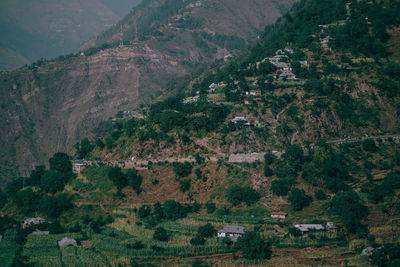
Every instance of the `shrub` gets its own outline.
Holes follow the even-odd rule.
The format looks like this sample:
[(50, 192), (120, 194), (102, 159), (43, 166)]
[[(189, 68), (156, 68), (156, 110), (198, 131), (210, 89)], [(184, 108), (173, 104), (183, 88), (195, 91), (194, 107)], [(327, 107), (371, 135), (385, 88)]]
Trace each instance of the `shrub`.
[(204, 245), (206, 241), (204, 237), (197, 235), (195, 237), (190, 240), (191, 245)]
[(205, 204), (206, 212), (209, 213), (213, 213), (216, 209), (216, 204), (211, 201), (213, 200), (208, 200)]
[(7, 201), (7, 195), (3, 192), (0, 190), (0, 211), (6, 203)]
[(378, 151), (378, 147), (376, 145), (375, 141), (372, 139), (367, 139), (363, 141), (362, 146), (365, 151), (374, 153)]
[(163, 206), (163, 210), (165, 218), (172, 220), (176, 220), (177, 219), (186, 217), (188, 210), (182, 205), (180, 203), (173, 200), (168, 200), (164, 202)]
[(197, 259), (192, 263), (192, 267), (209, 267), (212, 266), (203, 261), (199, 259)]
[(270, 188), (272, 193), (278, 196), (285, 196), (288, 194), (289, 188), (289, 187), (286, 181), (282, 180), (276, 180), (274, 181), (273, 181)]
[(151, 206), (147, 205), (143, 205), (139, 208), (138, 212), (138, 216), (141, 218), (145, 218), (149, 216), (150, 215), (152, 210)]
[(320, 189), (314, 192), (315, 199), (316, 198), (318, 200), (326, 200), (327, 198), (327, 196), (324, 190)]
[(264, 176), (269, 177), (273, 175), (274, 174), (272, 169), (267, 165), (265, 165), (264, 170)]
[(270, 243), (262, 238), (258, 233), (254, 232), (245, 232), (245, 234), (239, 237), (235, 245), (236, 250), (240, 250), (244, 258), (249, 259), (270, 259), (272, 252)]
[(200, 226), (198, 230), (198, 235), (201, 237), (206, 238), (215, 236), (217, 232), (213, 226), (209, 223), (208, 223), (203, 226)]
[(119, 190), (120, 190), (128, 185), (128, 178), (122, 171), (120, 167), (114, 167), (109, 170), (108, 177), (114, 184), (117, 188)]
[(304, 190), (303, 189), (293, 188), (292, 188), (288, 196), (288, 200), (291, 204), (291, 206), (292, 210), (297, 211), (299, 211), (308, 206), (309, 206), (312, 201), (312, 198), (306, 194)]
[(62, 191), (67, 181), (65, 179), (64, 175), (58, 171), (50, 170), (49, 171), (45, 171), (43, 175), (41, 177), (41, 189), (45, 192), (54, 194), (58, 191)]
[(142, 181), (142, 177), (139, 175), (138, 174), (136, 169), (129, 169), (126, 174), (126, 178), (128, 181), (129, 185), (136, 193), (138, 195), (140, 194), (142, 190), (141, 187)]
[(163, 228), (162, 227), (158, 227), (155, 231), (153, 235), (153, 239), (156, 240), (166, 242), (169, 240), (169, 235), (167, 231)]
[(185, 180), (180, 180), (179, 183), (179, 190), (184, 193), (188, 190), (190, 189), (191, 181), (188, 179), (183, 179)]
[(125, 246), (129, 249), (143, 249), (147, 247), (140, 241), (136, 241), (133, 243), (129, 243)]
[(235, 206), (241, 204), (239, 203), (244, 202), (249, 206), (255, 203), (259, 200), (260, 196), (260, 195), (257, 191), (252, 188), (248, 186), (244, 187), (241, 187), (237, 185), (234, 185), (227, 190), (227, 200), (232, 203), (231, 204)]
[(182, 163), (178, 162), (174, 162), (173, 165), (173, 170), (178, 177), (186, 177), (190, 175), (192, 171), (192, 164), (188, 162)]
[(397, 244), (386, 244), (379, 248), (375, 249), (372, 254), (370, 258), (371, 258), (373, 264), (379, 267), (387, 267), (385, 266), (391, 267), (400, 266), (400, 246)]
[(368, 209), (362, 203), (360, 198), (358, 194), (353, 191), (348, 191), (337, 194), (330, 202), (331, 208), (331, 212), (336, 215), (340, 216), (342, 222), (347, 229), (351, 233), (360, 233), (366, 230), (365, 229), (361, 222), (365, 218), (367, 217), (368, 213)]

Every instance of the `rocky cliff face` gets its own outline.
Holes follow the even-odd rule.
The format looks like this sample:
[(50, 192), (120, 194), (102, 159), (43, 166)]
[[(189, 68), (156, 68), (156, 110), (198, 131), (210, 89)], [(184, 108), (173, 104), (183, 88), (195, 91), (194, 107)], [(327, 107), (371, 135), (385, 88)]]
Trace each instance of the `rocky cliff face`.
[[(85, 54), (59, 58), (54, 61), (39, 62), (34, 65), (0, 75), (1, 104), (0, 129), (1, 133), (0, 145), (3, 149), (0, 153), (0, 172), (2, 184), (20, 174), (25, 174), (35, 165), (44, 163), (49, 156), (58, 151), (69, 151), (76, 142), (89, 134), (91, 129), (118, 111), (132, 109), (166, 91), (176, 79), (190, 73), (198, 67), (230, 54), (245, 49), (250, 40), (254, 40), (265, 25), (273, 22), (294, 2), (293, 0), (279, 1), (279, 6), (272, 0), (174, 1), (144, 1), (144, 2), (121, 23), (99, 38), (96, 43), (103, 47), (88, 49)], [(151, 27), (138, 28), (138, 25), (145, 25), (146, 21)]]

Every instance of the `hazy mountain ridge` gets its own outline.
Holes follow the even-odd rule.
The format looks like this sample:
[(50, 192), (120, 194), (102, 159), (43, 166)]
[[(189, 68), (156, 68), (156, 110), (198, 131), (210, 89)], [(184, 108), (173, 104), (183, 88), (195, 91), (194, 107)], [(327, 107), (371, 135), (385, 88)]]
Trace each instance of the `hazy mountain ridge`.
[[(158, 23), (153, 11), (148, 11), (148, 17), (143, 10), (150, 10), (154, 6), (171, 3), (162, 1), (145, 1), (129, 16), (124, 19), (129, 25), (130, 18), (136, 19), (139, 26), (149, 21), (154, 21), (154, 28), (144, 31), (141, 40), (130, 39), (122, 46), (114, 45), (89, 49), (84, 55), (61, 57), (57, 61), (39, 62), (29, 67), (2, 74), (0, 87), (4, 96), (2, 100), (2, 113), (8, 115), (1, 118), (2, 140), (2, 180), (7, 180), (18, 173), (16, 170), (28, 170), (37, 163), (42, 162), (56, 151), (65, 151), (72, 148), (76, 141), (88, 135), (92, 127), (120, 110), (133, 108), (159, 94), (171, 81), (191, 72), (197, 66), (210, 62), (245, 48), (249, 40), (254, 39), (267, 23), (271, 23), (281, 14), (270, 0), (258, 0), (246, 1), (227, 0), (218, 2), (202, 0), (201, 5), (181, 9), (181, 4), (170, 7), (172, 14), (165, 17), (169, 24)], [(176, 17), (185, 15), (178, 12), (189, 12), (200, 24), (190, 24), (187, 20)], [(133, 29), (132, 26), (121, 26), (125, 29)], [(295, 1), (287, 0), (288, 5)], [(156, 14), (163, 11), (157, 8)], [(193, 2), (184, 1), (189, 5)]]
[[(34, 0), (34, 1), (19, 0), (15, 1), (3, 0), (0, 4), (0, 48), (1, 52), (0, 57), (0, 70), (6, 70), (22, 66), (43, 57), (48, 58), (53, 58), (63, 54), (72, 52), (85, 42), (108, 28), (114, 24), (132, 8), (139, 1), (131, 1), (118, 4), (105, 1), (92, 0), (84, 1), (53, 1), (47, 2)], [(113, 12), (111, 7), (117, 8), (118, 14)], [(128, 9), (122, 14), (123, 8)]]

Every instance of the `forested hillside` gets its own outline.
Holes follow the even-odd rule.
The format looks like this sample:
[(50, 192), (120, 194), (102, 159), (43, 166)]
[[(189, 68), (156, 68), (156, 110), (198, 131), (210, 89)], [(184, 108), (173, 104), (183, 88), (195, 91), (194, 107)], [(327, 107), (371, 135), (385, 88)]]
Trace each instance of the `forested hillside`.
[[(19, 178), (7, 186), (6, 194), (1, 194), (2, 213), (0, 233), (4, 236), (0, 258), (9, 264), (70, 265), (175, 266), (212, 266), (217, 264), (231, 266), (398, 266), (400, 261), (400, 135), (399, 122), (400, 110), (399, 49), (400, 3), (396, 1), (302, 0), (274, 24), (266, 27), (258, 43), (241, 55), (214, 64), (212, 68), (193, 77), (183, 88), (184, 93), (169, 94), (135, 111), (120, 112), (94, 129), (93, 135), (83, 139), (76, 145), (73, 157), (59, 152), (49, 159), (49, 168), (38, 166), (26, 177)], [(43, 222), (21, 229), (17, 223), (34, 216), (42, 216), (53, 223)], [(69, 248), (55, 245), (65, 236), (77, 242)], [(37, 228), (49, 234), (32, 233)]]

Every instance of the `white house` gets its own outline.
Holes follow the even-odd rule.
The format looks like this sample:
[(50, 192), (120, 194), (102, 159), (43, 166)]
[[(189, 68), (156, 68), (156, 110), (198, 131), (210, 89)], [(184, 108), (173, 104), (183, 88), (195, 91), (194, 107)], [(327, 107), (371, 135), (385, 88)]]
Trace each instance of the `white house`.
[(217, 236), (219, 237), (223, 237), (236, 238), (243, 235), (246, 230), (245, 227), (239, 226), (225, 226), (224, 228), (218, 231)]

